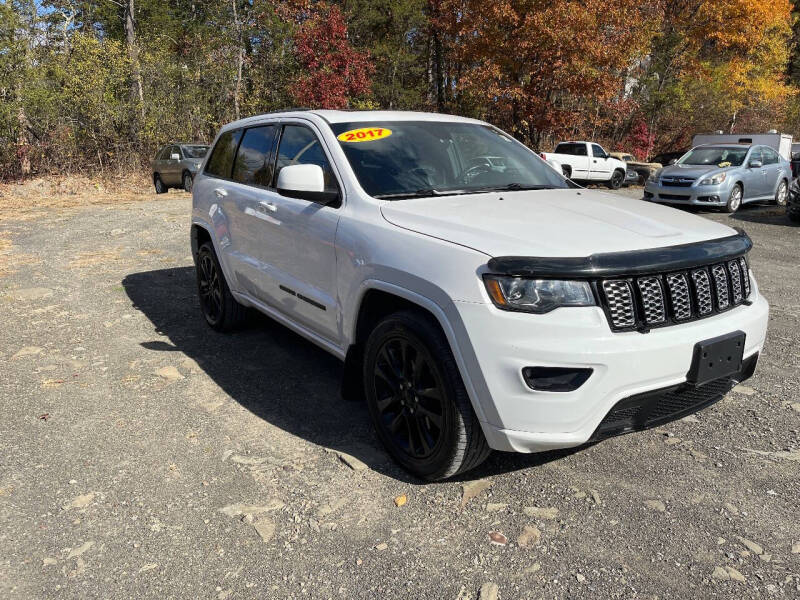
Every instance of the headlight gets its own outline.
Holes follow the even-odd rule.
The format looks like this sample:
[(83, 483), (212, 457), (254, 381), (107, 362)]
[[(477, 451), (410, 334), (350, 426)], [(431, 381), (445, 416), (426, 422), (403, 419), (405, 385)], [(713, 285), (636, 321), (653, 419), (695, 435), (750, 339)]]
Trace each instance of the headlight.
[(722, 172), (724, 173), (719, 173), (710, 178), (706, 178), (700, 181), (700, 185), (717, 185), (725, 181), (726, 177), (726, 173)]
[(485, 275), (484, 282), (487, 290), (492, 300), (497, 307), (506, 310), (539, 313), (545, 313), (563, 306), (592, 306), (596, 305), (593, 292), (588, 282), (582, 281), (531, 279), (507, 276)]

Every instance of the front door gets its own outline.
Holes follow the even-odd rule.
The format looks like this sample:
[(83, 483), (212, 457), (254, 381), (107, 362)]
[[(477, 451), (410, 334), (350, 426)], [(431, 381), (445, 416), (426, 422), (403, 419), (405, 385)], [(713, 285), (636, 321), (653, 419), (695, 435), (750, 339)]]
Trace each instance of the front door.
[(590, 159), (590, 179), (595, 180), (600, 180), (604, 181), (610, 179), (612, 174), (608, 155), (607, 154), (602, 147), (597, 144), (591, 144), (592, 157)]
[[(749, 155), (746, 160), (746, 169), (743, 177), (744, 189), (743, 198), (748, 200), (766, 195), (766, 169), (763, 163), (763, 159), (762, 152), (760, 147), (756, 147), (751, 150)], [(763, 164), (757, 167), (751, 166), (754, 160)]]

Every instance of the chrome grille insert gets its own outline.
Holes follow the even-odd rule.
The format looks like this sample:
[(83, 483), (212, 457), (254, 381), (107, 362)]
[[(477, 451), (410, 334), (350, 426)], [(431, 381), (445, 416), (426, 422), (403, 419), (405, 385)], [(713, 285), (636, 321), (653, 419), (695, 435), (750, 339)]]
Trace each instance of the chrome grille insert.
[(640, 278), (637, 283), (641, 295), (643, 311), (645, 320), (648, 324), (658, 324), (666, 322), (666, 311), (663, 292), (660, 280), (656, 277)]
[(730, 303), (729, 299), (728, 280), (725, 267), (722, 265), (714, 265), (712, 268), (712, 273), (717, 300), (717, 309), (722, 310), (727, 309)]
[(740, 271), (739, 268), (738, 261), (734, 260), (728, 263), (728, 268), (730, 276), (733, 304), (738, 305), (743, 301), (743, 294)]
[(708, 273), (705, 269), (693, 271), (691, 275), (695, 286), (695, 295), (698, 313), (701, 317), (710, 314), (713, 310), (710, 281)]
[(602, 286), (606, 297), (609, 314), (613, 327), (619, 329), (634, 327), (635, 321), (633, 299), (630, 286), (627, 280), (616, 280), (612, 281), (603, 281)]
[(684, 273), (670, 274), (666, 279), (668, 288), (672, 312), (675, 319), (679, 321), (689, 319), (692, 315), (692, 305), (690, 297), (690, 292), (687, 278)]
[(742, 278), (742, 282), (744, 294), (744, 299), (748, 298), (750, 294), (750, 290), (749, 269), (746, 259), (743, 257), (739, 257), (739, 265), (741, 269), (743, 277)]

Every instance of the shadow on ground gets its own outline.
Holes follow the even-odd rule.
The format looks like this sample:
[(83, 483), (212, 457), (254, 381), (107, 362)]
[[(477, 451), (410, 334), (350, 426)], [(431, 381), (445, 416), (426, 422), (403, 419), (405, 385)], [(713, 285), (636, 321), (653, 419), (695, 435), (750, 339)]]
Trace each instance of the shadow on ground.
[[(126, 276), (122, 284), (133, 305), (152, 322), (158, 334), (168, 338), (141, 343), (142, 347), (152, 351), (180, 352), (193, 359), (222, 390), (245, 408), (273, 425), (314, 444), (353, 455), (374, 470), (411, 484), (425, 483), (411, 477), (393, 463), (384, 452), (373, 433), (368, 411), (362, 402), (343, 400), (339, 393), (343, 367), (338, 360), (283, 326), (260, 314), (253, 314), (246, 328), (233, 334), (220, 334), (208, 328), (202, 317), (197, 299), (194, 268), (184, 267), (136, 273)], [(460, 479), (467, 480), (535, 466), (555, 460), (576, 450), (527, 455), (496, 452), (479, 468), (466, 474)]]

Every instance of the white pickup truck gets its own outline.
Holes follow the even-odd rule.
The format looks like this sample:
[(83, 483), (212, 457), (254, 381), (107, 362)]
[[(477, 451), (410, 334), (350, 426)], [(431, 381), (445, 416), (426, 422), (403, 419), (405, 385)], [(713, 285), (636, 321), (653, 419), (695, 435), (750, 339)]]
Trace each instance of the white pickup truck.
[(625, 162), (612, 157), (598, 144), (584, 141), (566, 141), (558, 144), (553, 153), (541, 153), (542, 158), (548, 161), (555, 161), (561, 164), (564, 175), (575, 181), (596, 181), (605, 182), (610, 189), (618, 189), (625, 180), (627, 167)]

